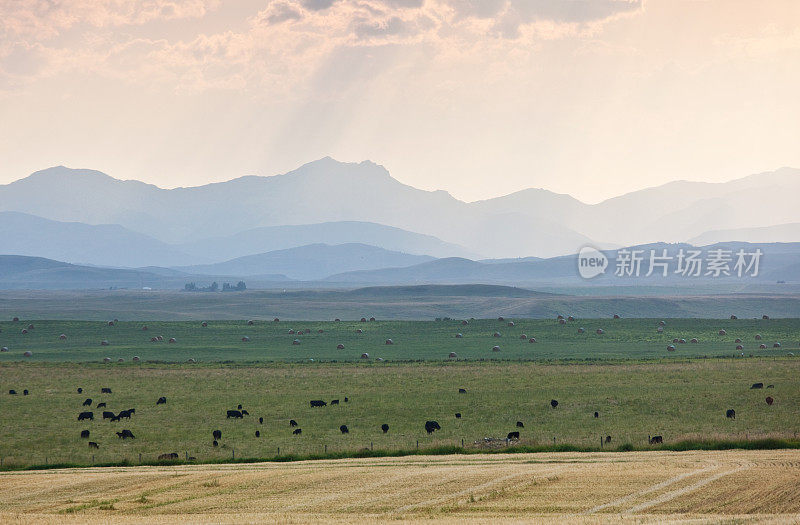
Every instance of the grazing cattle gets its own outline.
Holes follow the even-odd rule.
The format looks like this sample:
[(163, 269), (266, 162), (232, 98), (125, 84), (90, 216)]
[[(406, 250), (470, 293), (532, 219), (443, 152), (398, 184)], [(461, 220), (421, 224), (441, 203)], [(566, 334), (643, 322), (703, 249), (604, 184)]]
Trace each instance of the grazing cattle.
[(766, 399), (766, 403), (770, 406), (774, 403), (774, 399), (772, 397), (768, 396)]
[(313, 407), (320, 407), (327, 406), (326, 402), (322, 400), (311, 400), (310, 402), (310, 406)]
[(524, 428), (524, 423), (520, 421), (517, 421), (516, 423), (516, 427), (519, 428)]
[(297, 427), (298, 425), (298, 424), (295, 420), (291, 419), (289, 423), (290, 425), (290, 427)]
[(227, 410), (226, 420), (228, 418), (243, 418), (243, 415), (241, 411), (237, 410)]
[(212, 432), (212, 436), (214, 440), (218, 440), (222, 438), (221, 437), (222, 434), (220, 430), (215, 430), (213, 431)]
[(255, 432), (255, 437), (260, 437), (260, 432), (261, 431), (257, 430)]
[(650, 437), (649, 435), (648, 438), (649, 444), (663, 444), (663, 437), (660, 435)]
[(23, 395), (25, 396), (29, 395), (29, 391), (26, 389), (23, 390)]
[(552, 399), (550, 403), (551, 407), (555, 409), (558, 405), (559, 404), (557, 400), (553, 399)]
[(460, 412), (456, 413), (455, 414), (455, 418), (460, 419), (462, 416)]
[(349, 430), (347, 426), (346, 425), (342, 425), (338, 428), (340, 428), (340, 432), (343, 434), (345, 434), (349, 433)]
[(594, 418), (599, 418), (599, 414), (596, 410), (594, 413)]
[(99, 449), (99, 445), (95, 442), (90, 442), (92, 441), (88, 442), (88, 445), (90, 448)]
[(90, 398), (87, 398), (82, 404), (82, 406), (90, 406), (93, 402), (94, 401)]
[(519, 431), (512, 431), (514, 432), (509, 432), (507, 435), (507, 439), (510, 440), (519, 440), (519, 435), (520, 437)]
[(106, 402), (101, 402), (97, 404), (96, 408), (105, 408), (107, 406)]
[(332, 400), (330, 404), (333, 405), (339, 405), (339, 399), (336, 399)]
[(82, 421), (87, 419), (92, 420), (94, 420), (94, 417), (93, 412), (87, 412), (89, 411), (85, 412), (81, 412), (78, 417), (78, 421)]
[(102, 388), (101, 389), (101, 393), (106, 393), (111, 394), (112, 392), (112, 390), (110, 388), (104, 387)]
[(611, 443), (612, 438), (611, 437), (610, 435), (607, 435), (605, 439), (605, 443)]
[(160, 461), (169, 460), (177, 460), (179, 456), (177, 455), (179, 454), (172, 452), (174, 453), (165, 453), (158, 456), (158, 460)]
[(130, 419), (131, 413), (133, 413), (129, 410), (121, 410), (117, 416), (116, 417), (118, 421), (122, 418)]
[(432, 433), (436, 430), (440, 430), (441, 428), (437, 421), (430, 420), (432, 421), (426, 421), (425, 426), (425, 428), (428, 434)]
[(345, 397), (344, 400), (345, 403), (349, 402), (349, 398), (347, 397)]
[(9, 392), (10, 395), (15, 395), (17, 394), (16, 390), (12, 389), (10, 389)]
[(114, 413), (110, 411), (103, 411), (102, 414), (102, 419), (113, 419), (116, 417)]
[(156, 405), (165, 404), (166, 404), (166, 397), (163, 396), (157, 399)]
[(244, 410), (241, 410), (242, 415), (249, 415), (249, 412), (248, 411), (243, 409)]
[(381, 425), (381, 429), (384, 434), (389, 432), (389, 425), (384, 423), (384, 424)]
[(78, 388), (77, 389), (77, 393), (81, 394), (83, 391), (84, 390), (80, 387)]
[(83, 438), (89, 438), (90, 435), (90, 431), (88, 430), (82, 430), (80, 434), (80, 437)]
[(774, 385), (772, 384), (769, 385), (768, 384), (766, 388), (774, 388)]
[(466, 389), (464, 388), (459, 388), (458, 391), (458, 393), (463, 394), (467, 393)]
[(293, 435), (298, 435), (302, 434), (302, 429), (298, 428), (297, 428), (293, 431)]
[(761, 389), (764, 387), (763, 383), (759, 382), (757, 383), (753, 383), (750, 389)]
[(120, 432), (116, 432), (119, 438), (123, 439), (132, 438), (130, 439), (135, 439), (135, 437), (130, 430), (126, 429), (124, 429)]
[(263, 417), (259, 417), (259, 424), (263, 424)]
[(736, 417), (735, 410), (733, 409), (728, 409), (726, 412), (726, 418), (733, 419), (737, 418)]

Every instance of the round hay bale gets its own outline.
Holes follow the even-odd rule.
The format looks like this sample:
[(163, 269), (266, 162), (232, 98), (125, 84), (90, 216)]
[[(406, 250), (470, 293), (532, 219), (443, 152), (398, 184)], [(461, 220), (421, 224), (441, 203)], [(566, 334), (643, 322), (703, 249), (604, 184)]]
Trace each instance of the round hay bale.
[(120, 358), (122, 357), (118, 358), (117, 362), (121, 363), (125, 361), (124, 358)]
[(657, 333), (663, 333), (664, 329), (662, 326), (658, 326), (660, 327), (657, 327)]
[(153, 342), (158, 342), (158, 338), (156, 337), (151, 337), (150, 341)]
[(515, 326), (515, 325), (513, 321), (509, 322), (507, 324), (508, 327), (512, 327)]
[(367, 319), (363, 317), (360, 320), (360, 322), (367, 322)]
[(19, 322), (20, 318), (19, 320), (19, 317), (13, 317), (12, 322)]
[(678, 338), (674, 338), (672, 341), (672, 343), (676, 344), (680, 341), (679, 340)]
[(500, 347), (496, 345), (497, 346), (493, 346), (492, 349), (493, 352), (498, 352), (500, 351)]
[(457, 354), (454, 352), (450, 352), (448, 357), (451, 358), (457, 358)]
[(557, 314), (557, 320), (561, 320), (564, 319), (564, 316), (559, 314), (558, 316)]
[(690, 343), (697, 344), (699, 343), (699, 340), (696, 338), (692, 338), (690, 341)]
[(455, 338), (463, 338), (463, 335), (461, 333), (457, 333), (455, 336)]
[(176, 338), (169, 338), (168, 343), (177, 343)]
[(189, 363), (194, 363), (197, 361), (193, 358), (190, 358), (186, 361)]
[(252, 320), (248, 320), (247, 323), (247, 325), (251, 326), (254, 325), (254, 321)]
[(100, 344), (102, 345), (100, 346), (108, 346), (110, 345), (109, 341), (105, 340), (102, 340)]
[(109, 357), (104, 357), (102, 362), (109, 363), (111, 362), (111, 358)]
[(251, 339), (247, 336), (245, 336), (241, 338), (241, 341), (244, 342), (249, 342), (250, 340)]
[(777, 342), (776, 341), (773, 345), (773, 348), (779, 348), (781, 347), (781, 343)]
[(139, 362), (140, 361), (140, 357), (138, 356), (133, 356), (133, 359), (131, 359), (135, 362)]
[(361, 359), (369, 359), (369, 354), (365, 352), (361, 354)]
[(743, 346), (741, 345), (737, 345), (736, 348), (736, 350), (743, 350)]
[(613, 317), (613, 319), (620, 319), (620, 316), (618, 314), (614, 314)]
[(766, 344), (763, 344), (763, 343), (759, 345), (759, 349), (767, 349)]
[(466, 320), (462, 320), (461, 323), (461, 325), (468, 325), (468, 321)]
[(300, 344), (300, 340), (298, 339), (294, 339), (292, 343), (294, 345), (298, 345)]
[(528, 340), (529, 343), (535, 343), (538, 341), (533, 337)]
[(686, 340), (682, 338), (680, 339), (679, 339), (678, 343), (681, 344), (686, 344)]
[[(311, 333), (311, 329), (305, 329), (304, 332), (305, 334), (309, 334)], [(302, 332), (297, 332), (300, 333), (304, 333)]]
[(755, 340), (762, 340), (762, 336), (760, 334), (756, 334), (755, 336)]
[(596, 332), (597, 335), (601, 335), (604, 334), (604, 330), (602, 329), (597, 329)]
[(660, 322), (659, 320), (659, 325), (663, 327), (664, 326), (666, 325), (665, 321), (661, 320)]
[(345, 349), (345, 348), (344, 344), (341, 344), (341, 343), (337, 345), (337, 349), (341, 350)]
[(292, 329), (289, 329), (287, 333), (290, 335), (294, 335), (295, 333), (296, 332)]
[(392, 339), (386, 339), (385, 341), (385, 345), (392, 345), (394, 344)]
[(676, 347), (673, 345), (668, 345), (666, 350), (671, 352), (676, 350)]
[(375, 361), (379, 362), (383, 362), (384, 360), (383, 358), (379, 357), (375, 359), (377, 360)]
[(561, 325), (565, 325), (566, 323), (566, 321), (562, 318), (563, 319), (559, 319), (558, 322)]
[(734, 342), (738, 344), (738, 343), (742, 343), (742, 339), (740, 338), (736, 338)]
[(324, 330), (322, 329), (318, 329), (317, 333), (322, 334), (320, 333), (324, 333)]
[(768, 320), (771, 318), (767, 315), (763, 315), (762, 318), (762, 320)]
[(204, 322), (201, 323), (201, 327), (205, 328), (206, 327), (208, 326), (208, 323), (204, 321)]
[(500, 336), (502, 335), (498, 332), (495, 332), (493, 335), (493, 337), (498, 338), (502, 337)]
[(571, 315), (567, 317), (567, 320), (571, 322), (575, 320), (575, 318)]
[(29, 330), (34, 330), (34, 326), (33, 324), (29, 324), (27, 328)]
[(5, 346), (1, 347), (0, 348), (0, 352), (8, 352), (9, 350), (9, 348)]
[(580, 327), (579, 329), (578, 327), (578, 333), (581, 334), (585, 333), (585, 328)]
[(739, 318), (735, 315), (730, 315), (730, 319), (732, 320), (736, 320)]
[(33, 355), (31, 351), (25, 351), (23, 354), (24, 357), (32, 357), (32, 355)]
[(504, 322), (505, 321), (504, 317), (500, 316), (497, 320), (500, 322)]
[(375, 322), (376, 321), (375, 317), (370, 317), (369, 321), (371, 322)]
[(723, 329), (718, 331), (718, 335), (722, 336), (727, 335), (727, 334), (726, 330)]
[(24, 334), (28, 334), (28, 330), (26, 329), (22, 329), (21, 332), (21, 334), (26, 335)]
[(68, 337), (64, 334), (60, 334), (59, 337), (60, 340), (66, 340), (67, 338)]
[(278, 322), (280, 321), (279, 318), (277, 318), (277, 317), (273, 319), (273, 322)]
[(147, 331), (148, 329), (148, 328), (145, 324), (142, 328), (142, 331)]
[(774, 399), (770, 396), (768, 396), (767, 398), (766, 396), (765, 402), (770, 406), (774, 403)]
[(526, 334), (521, 334), (520, 337), (521, 340), (526, 340), (528, 338)]
[(336, 318), (335, 317), (334, 322), (340, 322), (340, 318)]
[(361, 334), (363, 333), (363, 330), (359, 328), (359, 329), (356, 330), (356, 333)]

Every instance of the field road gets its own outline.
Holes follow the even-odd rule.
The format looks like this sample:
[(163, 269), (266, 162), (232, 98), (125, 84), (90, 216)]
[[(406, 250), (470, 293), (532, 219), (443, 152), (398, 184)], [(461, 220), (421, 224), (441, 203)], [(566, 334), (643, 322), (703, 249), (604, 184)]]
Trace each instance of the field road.
[(312, 521), (356, 523), (433, 521), (467, 523), (503, 522), (636, 523), (692, 522), (697, 523), (800, 523), (800, 450), (770, 451), (573, 453), (425, 456), (274, 463), (73, 469), (0, 473), (0, 523), (173, 523), (179, 521), (197, 523), (306, 523)]

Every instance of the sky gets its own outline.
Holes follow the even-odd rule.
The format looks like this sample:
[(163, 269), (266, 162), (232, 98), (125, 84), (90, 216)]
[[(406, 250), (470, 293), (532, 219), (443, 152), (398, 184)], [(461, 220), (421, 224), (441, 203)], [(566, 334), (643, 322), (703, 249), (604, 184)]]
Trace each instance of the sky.
[(119, 179), (138, 179), (165, 187), (192, 186), (248, 175), (275, 175), (328, 155), (343, 161), (371, 160), (385, 166), (399, 181), (426, 190), (442, 189), (468, 202), (540, 186), (590, 202), (679, 179), (721, 182), (785, 166), (800, 167), (800, 2), (793, 0), (0, 0), (0, 183), (7, 183), (53, 165), (97, 169)]

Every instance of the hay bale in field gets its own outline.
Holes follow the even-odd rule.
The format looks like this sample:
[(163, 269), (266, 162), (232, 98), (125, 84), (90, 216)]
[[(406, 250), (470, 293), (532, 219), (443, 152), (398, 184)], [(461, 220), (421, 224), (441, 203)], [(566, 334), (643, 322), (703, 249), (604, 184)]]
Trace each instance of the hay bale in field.
[(335, 317), (334, 322), (340, 322), (340, 318), (336, 318)]
[(287, 333), (290, 335), (294, 335), (295, 334), (295, 330), (291, 329), (289, 329)]
[(736, 348), (736, 350), (740, 350), (739, 351), (743, 350), (743, 346), (741, 345), (737, 345)]
[(515, 326), (514, 322), (512, 321), (513, 322), (508, 322), (507, 325), (508, 327), (512, 327)]
[(117, 359), (117, 362), (121, 363), (125, 361), (123, 357), (122, 359), (121, 357)]
[(20, 318), (19, 320), (19, 317), (13, 317), (12, 322), (19, 322)]
[(369, 359), (369, 354), (365, 352), (361, 354), (361, 359)]
[(25, 335), (28, 334), (28, 330), (26, 329), (22, 329), (21, 332), (21, 334)]
[(674, 338), (672, 341), (672, 343), (676, 344), (680, 341), (679, 340), (678, 338)]
[(23, 354), (24, 357), (32, 357), (32, 355), (33, 355), (31, 351), (25, 351)]
[(773, 348), (781, 348), (781, 343), (777, 342), (776, 341), (773, 345)]
[(371, 322), (375, 322), (376, 320), (376, 318), (374, 317), (370, 317), (369, 321)]
[(247, 323), (247, 325), (251, 326), (254, 325), (254, 321), (252, 320), (248, 320)]
[(578, 333), (581, 334), (585, 333), (585, 328), (581, 327), (579, 328), (578, 329)]
[(564, 316), (559, 314), (558, 316), (557, 314), (557, 320), (561, 320), (564, 319)]
[(375, 361), (379, 362), (383, 362), (384, 360), (383, 358), (379, 357), (375, 359), (377, 360)]
[(145, 326), (142, 326), (142, 331), (147, 331), (148, 329), (147, 325), (143, 325)]
[(504, 317), (500, 316), (497, 320), (500, 322), (504, 322), (505, 321)]
[(459, 333), (458, 332), (455, 336), (455, 338), (463, 338), (463, 334)]
[(68, 337), (64, 334), (60, 334), (59, 337), (60, 340), (66, 340), (67, 338)]
[(108, 340), (102, 340), (100, 344), (102, 345), (100, 346), (109, 346), (110, 344)]
[(763, 315), (762, 318), (762, 320), (768, 320), (771, 318), (767, 315)]
[(521, 334), (520, 337), (521, 340), (525, 340), (527, 339), (527, 335), (525, 334)]
[(535, 343), (538, 341), (533, 337), (528, 340), (529, 343)]
[(150, 341), (153, 342), (158, 342), (158, 338), (156, 337), (151, 337)]
[(736, 320), (739, 318), (735, 315), (730, 315), (730, 319), (732, 320)]
[(679, 339), (678, 343), (681, 344), (686, 344), (686, 340), (682, 338), (680, 339)]
[(341, 343), (337, 345), (337, 349), (341, 350), (345, 349), (345, 346)]
[(567, 317), (567, 320), (570, 322), (574, 321), (576, 319), (571, 315)]
[(102, 362), (109, 363), (111, 362), (111, 358), (109, 357), (104, 357)]
[(392, 339), (386, 339), (385, 341), (385, 345), (392, 345), (394, 344)]
[(461, 325), (468, 325), (468, 321), (466, 320), (462, 320), (461, 323)]
[(133, 359), (131, 359), (135, 362), (139, 362), (140, 361), (140, 357), (138, 356), (133, 356)]
[(204, 322), (201, 323), (201, 327), (205, 327), (204, 328), (208, 326), (208, 323), (204, 321)]
[(194, 358), (190, 358), (186, 361), (189, 363), (196, 363), (196, 360)]
[(280, 321), (279, 318), (277, 318), (277, 317), (273, 319), (273, 322), (278, 322)]
[(457, 354), (454, 352), (450, 352), (448, 357), (451, 358), (457, 358)]
[(666, 325), (665, 321), (661, 320), (660, 322), (659, 320), (659, 326), (663, 326), (662, 327)]
[(763, 344), (763, 343), (759, 345), (759, 349), (767, 349), (766, 344)]
[(613, 319), (620, 319), (620, 316), (618, 314), (614, 314), (613, 317)]
[(177, 343), (176, 338), (173, 337), (168, 340), (168, 343)]
[(561, 325), (565, 325), (566, 323), (567, 322), (563, 319), (559, 319), (558, 322)]
[(298, 345), (300, 344), (300, 340), (298, 339), (294, 339), (292, 343), (294, 345)]
[(107, 325), (110, 326), (114, 326), (114, 321), (108, 321)]
[(247, 336), (245, 336), (241, 338), (241, 341), (244, 342), (249, 342), (250, 340), (251, 339)]
[(673, 345), (668, 345), (666, 350), (671, 352), (676, 350), (676, 347)]
[(363, 333), (363, 330), (359, 328), (359, 329), (356, 330), (356, 333), (361, 334)]
[(157, 341), (162, 342), (163, 342), (164, 338), (162, 335), (158, 335), (160, 336), (157, 336)]
[(29, 330), (34, 330), (34, 326), (33, 324), (29, 324), (27, 328)]
[(5, 346), (1, 347), (0, 348), (0, 352), (8, 352), (9, 350), (9, 348)]
[(495, 332), (493, 335), (493, 337), (498, 338), (502, 337), (500, 336), (502, 335), (498, 332)]
[(493, 352), (498, 352), (500, 351), (500, 347), (496, 345), (497, 346), (493, 346), (492, 349)]
[(664, 329), (662, 326), (658, 326), (660, 327), (657, 327), (657, 333), (663, 333)]
[(755, 340), (762, 340), (762, 336), (760, 334), (756, 334), (755, 336)]
[(604, 330), (602, 329), (597, 329), (596, 332), (597, 335), (601, 335), (604, 334)]
[(734, 342), (738, 344), (738, 343), (742, 343), (742, 339), (740, 338), (736, 338)]
[(722, 329), (718, 331), (718, 335), (722, 336), (727, 335), (727, 334), (726, 330)]
[(363, 317), (360, 320), (360, 322), (367, 322), (367, 319)]
[(320, 333), (324, 333), (324, 330), (322, 329), (318, 329), (317, 333), (322, 334)]

